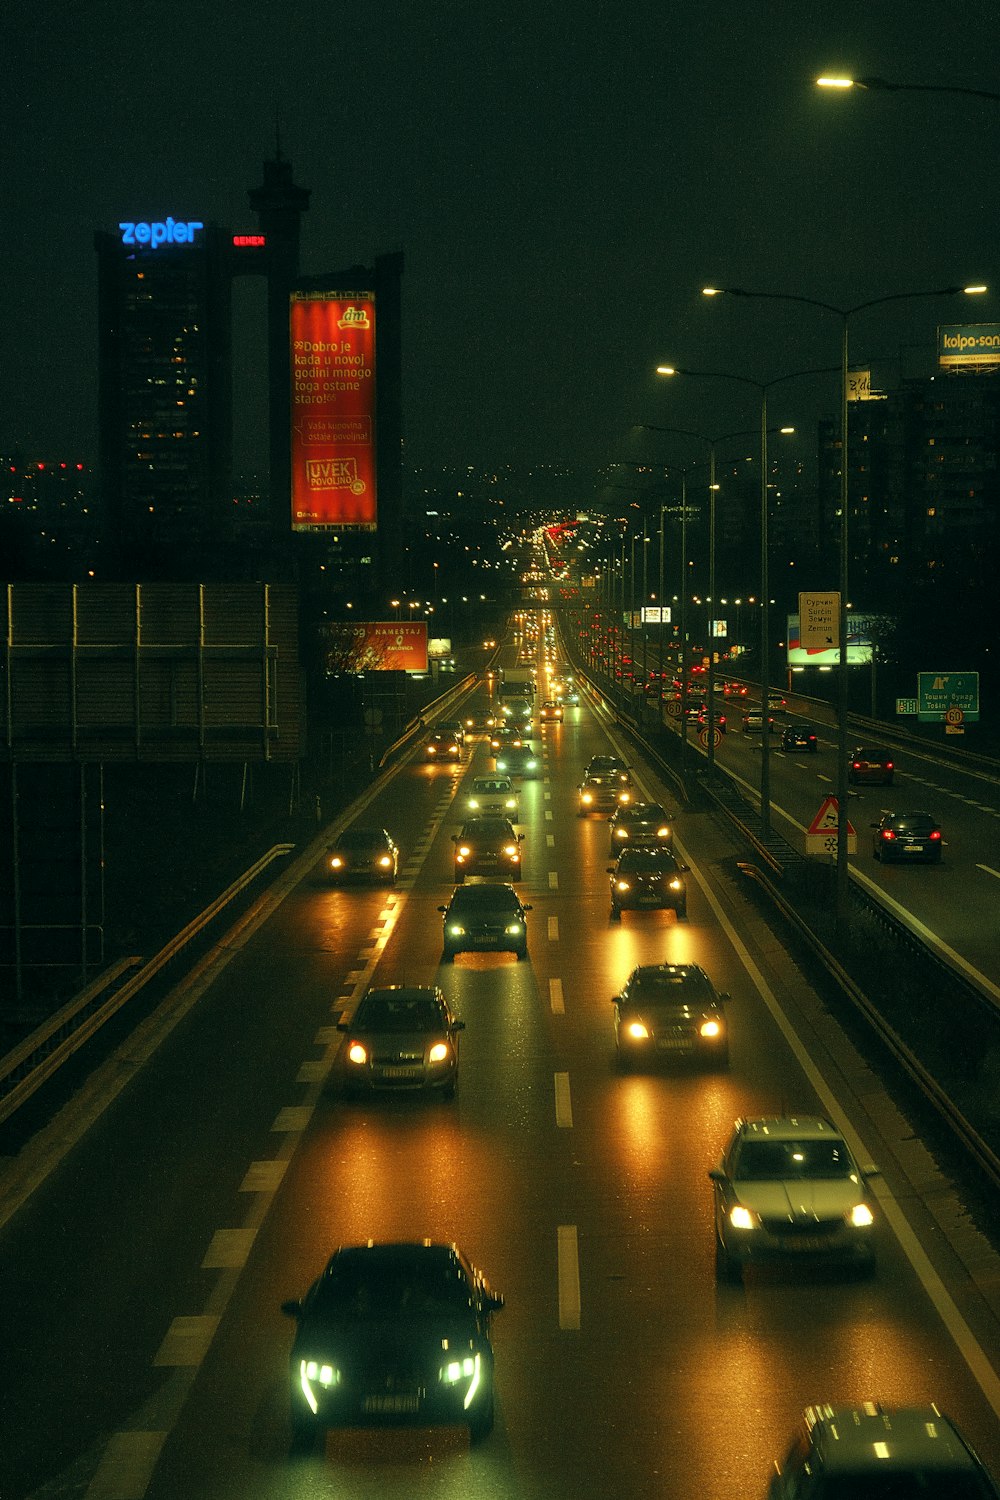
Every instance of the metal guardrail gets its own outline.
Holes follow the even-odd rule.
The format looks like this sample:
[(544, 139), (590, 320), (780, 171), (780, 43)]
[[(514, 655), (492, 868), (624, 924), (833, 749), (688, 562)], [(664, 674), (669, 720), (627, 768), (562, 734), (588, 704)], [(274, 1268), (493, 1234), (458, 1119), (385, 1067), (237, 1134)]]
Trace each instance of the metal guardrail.
[(473, 672), (468, 674), (438, 698), (431, 701), (421, 711), (405, 728), (402, 734), (383, 753), (378, 763), (379, 770), (383, 769), (400, 750), (406, 747), (414, 736), (428, 726), (428, 716), (433, 714), (435, 710), (439, 713), (454, 700), (470, 690), (479, 681), (478, 674)]
[[(271, 862), (293, 851), (293, 843), (273, 846), (144, 965), (139, 957), (123, 959), (89, 985), (0, 1060), (0, 1124), (7, 1120), (83, 1045), (239, 896)], [(127, 980), (123, 976), (140, 966)]]
[(745, 862), (739, 862), (738, 867), (743, 874), (758, 884), (810, 948), (854, 1007), (860, 1012), (896, 1060), (990, 1178), (995, 1187), (1000, 1187), (1000, 1159), (976, 1131), (907, 1044), (889, 1024), (866, 995), (821, 942), (800, 915), (761, 870)]

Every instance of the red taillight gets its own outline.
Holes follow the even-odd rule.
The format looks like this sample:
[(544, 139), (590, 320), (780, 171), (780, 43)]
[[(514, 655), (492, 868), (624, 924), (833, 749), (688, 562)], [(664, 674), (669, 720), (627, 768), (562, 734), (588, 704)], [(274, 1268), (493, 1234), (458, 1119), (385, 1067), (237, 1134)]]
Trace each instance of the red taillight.
[(894, 830), (890, 829), (884, 829), (882, 832), (883, 839), (888, 840), (892, 840), (896, 838), (896, 834)]
[(852, 764), (852, 769), (856, 770), (860, 769), (860, 762), (856, 760)]
[(930, 840), (935, 841), (939, 841), (941, 838), (941, 834), (940, 830), (934, 829), (929, 835)]

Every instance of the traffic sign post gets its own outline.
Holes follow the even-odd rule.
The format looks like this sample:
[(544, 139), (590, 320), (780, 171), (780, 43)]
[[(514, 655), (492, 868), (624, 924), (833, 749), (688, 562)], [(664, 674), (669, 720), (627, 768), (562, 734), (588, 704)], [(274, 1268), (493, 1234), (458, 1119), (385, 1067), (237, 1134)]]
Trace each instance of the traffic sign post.
[[(807, 854), (828, 854), (836, 857), (838, 849), (838, 823), (839, 801), (835, 796), (827, 796), (824, 800), (808, 828), (805, 841)], [(847, 851), (849, 855), (857, 853), (857, 834), (849, 820), (847, 826)]]
[(948, 714), (950, 710), (960, 710), (962, 714), (960, 724), (979, 721), (979, 672), (927, 672), (918, 674), (918, 723), (949, 723)]

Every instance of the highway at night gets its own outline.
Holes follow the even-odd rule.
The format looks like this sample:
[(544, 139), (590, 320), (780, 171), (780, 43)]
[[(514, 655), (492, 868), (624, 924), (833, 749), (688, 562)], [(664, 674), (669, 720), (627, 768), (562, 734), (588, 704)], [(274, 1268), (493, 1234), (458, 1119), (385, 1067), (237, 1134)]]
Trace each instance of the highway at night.
[[(676, 810), (672, 789), (622, 739), (599, 700), (589, 695), (536, 732), (544, 774), (521, 783), (522, 899), (530, 902), (528, 963), (507, 954), (471, 953), (441, 965), (442, 905), (454, 888), (451, 841), (468, 781), (492, 768), (483, 737), (471, 738), (458, 765), (424, 765), (419, 744), (322, 836), (21, 1157), (34, 1188), (0, 1230), (8, 1272), (6, 1345), (19, 1371), (2, 1408), (3, 1500), (71, 1495), (101, 1500), (227, 1500), (412, 1495), (464, 1500), (760, 1497), (805, 1405), (825, 1401), (937, 1402), (1000, 1473), (1000, 1254), (969, 1222), (963, 1204), (906, 1117), (832, 1019), (809, 978), (763, 922), (733, 872), (738, 846), (710, 813), (678, 812), (674, 843), (688, 866), (688, 921), (661, 910), (630, 912), (610, 925), (607, 819), (577, 816), (576, 786), (591, 755), (617, 751), (629, 760), (640, 792)], [(294, 1330), (280, 1303), (304, 1293), (337, 1245), (421, 1237), (456, 1242), (507, 1300), (493, 1322), (497, 1425), (480, 1446), (462, 1428), (334, 1430), (307, 1456), (289, 1456), (289, 1355)], [(870, 1279), (813, 1267), (752, 1268), (740, 1284), (716, 1283), (711, 1170), (738, 1116), (797, 1113), (829, 1115), (862, 1163), (875, 1163), (877, 1271)], [(995, 895), (996, 787), (979, 797), (931, 766), (906, 761), (892, 796), (872, 787), (852, 802), (861, 869), (997, 985)], [(464, 1025), (457, 1099), (345, 1099), (339, 1085), (337, 1022), (372, 984), (440, 984)], [(700, 963), (728, 1000), (729, 1070), (688, 1064), (624, 1075), (615, 1067), (612, 999), (637, 963)], [(929, 801), (931, 784), (947, 842), (941, 868), (884, 871), (870, 858), (870, 827), (880, 806)], [(331, 888), (321, 856), (334, 831), (356, 821), (386, 826), (403, 852), (396, 889)], [(830, 733), (816, 757), (772, 757), (772, 797), (804, 826), (836, 777)], [(728, 734), (718, 758), (753, 786), (761, 752), (740, 734)], [(466, 702), (486, 708), (481, 684)]]

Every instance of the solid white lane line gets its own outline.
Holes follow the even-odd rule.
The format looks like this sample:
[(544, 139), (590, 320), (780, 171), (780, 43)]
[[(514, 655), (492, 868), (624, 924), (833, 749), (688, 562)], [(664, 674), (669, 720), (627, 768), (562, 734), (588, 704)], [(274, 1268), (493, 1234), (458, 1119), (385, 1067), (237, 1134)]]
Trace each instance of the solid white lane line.
[(994, 877), (1000, 879), (1000, 871), (996, 870), (989, 866), (984, 864), (977, 864), (977, 868)]
[[(996, 1415), (1000, 1418), (1000, 1377), (969, 1327), (902, 1210), (886, 1189), (875, 1183), (872, 1188), (884, 1215), (970, 1371)], [(866, 1156), (866, 1151), (851, 1122), (844, 1114), (836, 1097), (782, 1009), (777, 999), (705, 878), (678, 840), (677, 846), (682, 858), (691, 868), (709, 904), (807, 1079), (821, 1102), (822, 1110), (840, 1130), (856, 1158)]]
[(559, 937), (559, 932), (558, 917), (554, 916), (550, 916), (547, 920), (547, 933), (550, 941), (558, 941)]
[(560, 1128), (571, 1128), (573, 1124), (572, 1108), (570, 1092), (569, 1076), (568, 1072), (557, 1072), (554, 1076), (555, 1108), (556, 1125)]
[(565, 1009), (562, 979), (557, 978), (549, 979), (550, 1003), (551, 1010), (555, 1014), (565, 1014)]
[(559, 1225), (557, 1229), (558, 1307), (560, 1329), (579, 1330), (581, 1326), (581, 1301), (577, 1227), (573, 1225)]

